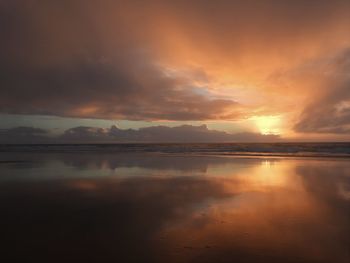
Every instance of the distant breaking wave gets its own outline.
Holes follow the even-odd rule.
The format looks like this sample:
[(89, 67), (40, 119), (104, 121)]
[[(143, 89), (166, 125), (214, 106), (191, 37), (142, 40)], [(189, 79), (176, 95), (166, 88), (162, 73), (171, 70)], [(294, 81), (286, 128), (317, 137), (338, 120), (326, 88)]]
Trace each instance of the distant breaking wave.
[(151, 153), (174, 154), (220, 155), (231, 156), (289, 156), (312, 157), (350, 157), (350, 143), (129, 143), (121, 144), (44, 144), (0, 145), (0, 152), (34, 152), (41, 153), (60, 152), (79, 153), (90, 152), (113, 153)]

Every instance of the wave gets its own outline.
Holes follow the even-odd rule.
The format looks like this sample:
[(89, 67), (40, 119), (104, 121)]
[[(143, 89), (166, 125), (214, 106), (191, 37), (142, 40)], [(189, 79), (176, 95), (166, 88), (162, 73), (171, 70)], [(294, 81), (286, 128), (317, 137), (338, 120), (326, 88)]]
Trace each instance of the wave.
[(176, 154), (194, 154), (217, 155), (234, 156), (238, 155), (249, 156), (300, 156), (305, 157), (309, 156), (330, 157), (350, 157), (350, 143), (125, 143), (121, 144), (32, 144), (0, 145), (0, 152), (41, 152), (45, 153), (54, 152), (93, 152), (116, 153), (153, 153)]

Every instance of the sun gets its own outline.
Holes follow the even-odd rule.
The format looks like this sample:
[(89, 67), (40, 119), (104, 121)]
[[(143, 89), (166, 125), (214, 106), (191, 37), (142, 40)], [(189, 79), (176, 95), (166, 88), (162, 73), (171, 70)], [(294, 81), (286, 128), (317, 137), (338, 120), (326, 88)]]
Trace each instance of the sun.
[(281, 120), (280, 116), (255, 116), (251, 118), (254, 122), (256, 126), (259, 130), (261, 134), (267, 135), (271, 135), (271, 134), (275, 135), (279, 135), (281, 132), (280, 128), (281, 124)]

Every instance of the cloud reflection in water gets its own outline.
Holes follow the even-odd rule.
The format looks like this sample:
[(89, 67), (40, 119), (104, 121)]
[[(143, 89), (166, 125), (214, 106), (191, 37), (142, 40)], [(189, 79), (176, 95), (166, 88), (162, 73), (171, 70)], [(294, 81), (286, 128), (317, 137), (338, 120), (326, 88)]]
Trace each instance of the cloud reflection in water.
[(49, 154), (44, 157), (39, 155), (12, 156), (18, 160), (29, 161), (21, 168), (14, 163), (1, 164), (4, 172), (0, 185), (1, 231), (3, 238), (7, 239), (5, 252), (2, 257), (9, 256), (13, 259), (35, 258), (40, 262), (132, 262), (334, 262), (349, 262), (350, 202), (348, 197), (350, 188), (350, 163), (344, 160), (274, 159), (169, 156), (137, 155)]

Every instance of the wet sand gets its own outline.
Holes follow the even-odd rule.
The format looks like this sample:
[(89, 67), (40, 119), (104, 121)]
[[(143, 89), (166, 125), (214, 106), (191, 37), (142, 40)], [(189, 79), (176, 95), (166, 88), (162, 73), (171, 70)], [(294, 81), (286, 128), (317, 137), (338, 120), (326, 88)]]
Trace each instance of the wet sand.
[(105, 262), (336, 262), (350, 262), (350, 163), (348, 159), (306, 158), (274, 158), (268, 157), (252, 158), (201, 156), (142, 154), (106, 154), (82, 153), (78, 154), (2, 153), (0, 167), (0, 205), (1, 213), (0, 224), (2, 243), (1, 262)]

